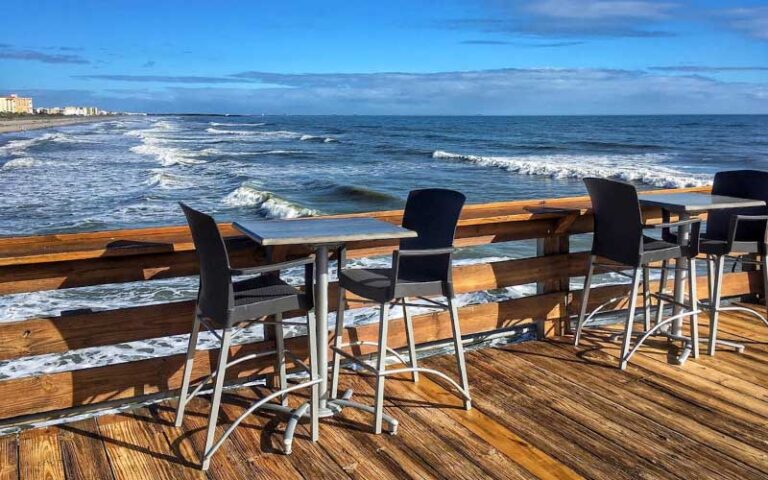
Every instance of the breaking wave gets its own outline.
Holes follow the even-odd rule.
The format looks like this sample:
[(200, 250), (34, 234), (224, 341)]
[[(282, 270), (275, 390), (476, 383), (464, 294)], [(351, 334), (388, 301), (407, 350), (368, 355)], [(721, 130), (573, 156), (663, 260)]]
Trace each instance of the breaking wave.
[(2, 169), (16, 169), (33, 167), (41, 164), (41, 162), (33, 158), (29, 157), (21, 157), (12, 159), (3, 164)]
[(300, 137), (299, 140), (302, 141), (329, 143), (337, 142), (336, 138), (329, 137), (309, 135), (305, 134)]
[(157, 186), (164, 189), (175, 189), (188, 188), (192, 186), (192, 182), (188, 179), (184, 177), (158, 169), (155, 169), (150, 171), (150, 176), (146, 183), (151, 186)]
[(60, 133), (47, 133), (41, 136), (28, 139), (13, 140), (0, 147), (0, 153), (8, 155), (21, 155), (25, 152), (27, 148), (40, 144), (49, 142), (53, 143), (66, 144), (93, 143), (93, 141), (80, 137), (76, 137)]
[(184, 165), (204, 163), (206, 162), (195, 157), (201, 156), (201, 153), (190, 152), (182, 149), (164, 146), (160, 145), (156, 142), (145, 139), (145, 143), (130, 148), (130, 151), (142, 155), (155, 157), (163, 166)]
[(614, 178), (664, 188), (677, 188), (703, 186), (711, 183), (711, 177), (707, 175), (688, 173), (660, 165), (658, 161), (667, 157), (663, 154), (634, 154), (597, 156), (593, 155), (537, 155), (515, 156), (481, 156), (460, 154), (437, 150), (432, 153), (432, 158), (467, 162), (482, 166), (500, 168), (516, 174), (578, 179), (591, 176)]
[(242, 185), (226, 196), (223, 201), (227, 205), (231, 207), (255, 207), (259, 214), (267, 218), (294, 218), (317, 215), (318, 213), (316, 210), (305, 208), (290, 202), (268, 191), (260, 190), (252, 186), (246, 185)]
[(209, 122), (209, 125), (214, 126), (242, 126), (253, 127), (266, 126), (267, 124), (266, 122), (254, 123), (233, 123)]

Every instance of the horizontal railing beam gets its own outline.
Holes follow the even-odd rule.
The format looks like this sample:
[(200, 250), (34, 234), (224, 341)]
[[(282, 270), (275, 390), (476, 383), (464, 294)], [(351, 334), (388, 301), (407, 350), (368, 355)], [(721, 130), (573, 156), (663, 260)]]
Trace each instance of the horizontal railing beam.
[[(163, 357), (60, 373), (44, 374), (0, 381), (0, 420), (122, 399), (144, 396), (180, 388), (184, 354)], [(560, 310), (560, 294), (537, 295), (495, 303), (466, 306), (459, 309), (463, 334), (467, 335), (492, 331), (559, 317), (565, 313)], [(446, 311), (414, 316), (415, 338), (419, 344), (451, 339), (451, 330)], [(245, 378), (272, 373), (274, 361), (271, 357), (241, 363), (227, 371), (228, 379)], [(193, 377), (199, 379), (208, 375), (218, 356), (218, 350), (196, 352)], [(345, 341), (374, 341), (378, 333), (378, 324), (369, 324), (345, 329)], [(405, 347), (406, 339), (402, 319), (394, 319), (390, 326), (388, 343), (394, 348)], [(272, 342), (259, 342), (232, 347), (232, 357), (273, 349)], [(285, 345), (303, 359), (306, 355), (306, 336), (288, 338)], [(357, 353), (368, 353), (371, 347), (363, 346)]]
[[(177, 302), (94, 312), (76, 313), (67, 315), (0, 323), (0, 360), (7, 360), (26, 356), (65, 352), (71, 350), (108, 345), (188, 333), (192, 325), (193, 301)], [(577, 274), (586, 257), (582, 255), (557, 255), (460, 266), (454, 269), (454, 286), (458, 294), (527, 284), (541, 279), (549, 280), (575, 269), (572, 273)], [(337, 284), (333, 281), (330, 286), (329, 307), (334, 311), (337, 307)], [(361, 306), (361, 299), (348, 292), (347, 296), (352, 308)], [(300, 313), (285, 314), (286, 319)]]

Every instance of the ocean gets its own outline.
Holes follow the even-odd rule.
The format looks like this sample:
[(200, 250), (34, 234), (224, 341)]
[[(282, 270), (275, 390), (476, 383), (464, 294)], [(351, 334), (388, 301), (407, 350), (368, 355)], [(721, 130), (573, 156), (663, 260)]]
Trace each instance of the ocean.
[[(221, 219), (280, 218), (401, 208), (410, 189), (442, 186), (464, 191), (470, 203), (578, 195), (585, 194), (582, 177), (603, 176), (631, 181), (641, 189), (707, 185), (717, 170), (744, 168), (768, 169), (768, 116), (399, 117), (351, 116), (127, 116), (99, 123), (0, 135), (0, 236), (9, 236), (184, 224), (177, 202), (182, 200)], [(196, 279), (178, 279), (0, 296), (0, 321), (12, 321), (82, 308), (105, 309), (194, 298)], [(128, 361), (183, 350), (187, 337), (181, 336), (0, 363), (0, 378)], [(535, 242), (530, 241), (461, 250), (457, 263), (488, 262), (533, 255)], [(535, 286), (531, 285), (461, 296), (462, 304), (488, 302), (532, 293)], [(350, 316), (351, 323), (371, 322), (373, 313), (364, 309)], [(362, 265), (382, 264), (387, 260), (374, 258), (357, 261)], [(575, 246), (587, 248), (589, 238), (577, 238)], [(261, 330), (255, 329), (243, 341), (259, 338)], [(288, 277), (299, 282), (299, 272), (289, 272)]]

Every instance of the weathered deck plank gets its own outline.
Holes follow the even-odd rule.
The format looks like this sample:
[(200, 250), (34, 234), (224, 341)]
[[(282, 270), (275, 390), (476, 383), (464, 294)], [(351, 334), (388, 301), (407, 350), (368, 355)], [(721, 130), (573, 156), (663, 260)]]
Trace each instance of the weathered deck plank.
[(61, 426), (59, 430), (59, 442), (62, 454), (62, 460), (65, 476), (69, 480), (90, 480), (94, 479), (107, 480), (115, 479), (107, 456), (105, 444), (101, 440), (96, 419), (88, 419)]
[(6, 436), (0, 437), (0, 480), (18, 480), (19, 476), (18, 463), (18, 438), (15, 436), (10, 435)]
[(65, 476), (57, 428), (47, 428), (27, 432), (19, 439), (19, 479), (24, 480), (64, 480)]
[[(347, 408), (341, 418), (322, 422), (320, 442), (309, 443), (305, 424), (299, 427), (291, 457), (280, 454), (279, 438), (285, 425), (268, 414), (248, 417), (213, 459), (211, 471), (197, 470), (209, 405), (206, 396), (192, 400), (182, 428), (173, 427), (175, 401), (113, 415), (0, 437), (0, 479), (147, 479), (326, 478), (370, 479), (421, 478), (627, 478), (698, 478), (755, 479), (768, 477), (768, 397), (763, 375), (768, 364), (768, 328), (744, 316), (727, 314), (722, 321), (722, 337), (749, 341), (745, 354), (719, 350), (716, 356), (691, 360), (682, 368), (666, 364), (666, 342), (651, 342), (637, 353), (626, 372), (617, 370), (618, 343), (608, 341), (606, 330), (588, 330), (583, 347), (574, 348), (567, 337), (469, 352), (467, 357), (475, 408), (464, 412), (459, 399), (425, 376), (416, 384), (396, 377), (387, 383), (387, 411), (401, 421), (397, 436), (371, 434), (370, 415)], [(219, 433), (258, 394), (247, 388), (225, 395)], [(354, 388), (356, 400), (371, 402), (372, 377), (347, 373), (340, 385)], [(454, 363), (450, 355), (425, 359), (421, 362), (453, 374)], [(702, 329), (706, 331), (706, 317), (702, 317)]]

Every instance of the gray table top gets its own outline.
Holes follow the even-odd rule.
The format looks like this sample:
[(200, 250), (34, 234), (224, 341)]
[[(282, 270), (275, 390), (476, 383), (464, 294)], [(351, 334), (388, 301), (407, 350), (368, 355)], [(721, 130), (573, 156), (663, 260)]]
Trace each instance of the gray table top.
[(638, 195), (640, 203), (645, 206), (659, 207), (673, 213), (699, 213), (713, 210), (765, 206), (765, 201), (708, 194), (709, 193), (684, 192), (679, 193), (659, 194), (642, 194)]
[(266, 246), (308, 244), (316, 245), (344, 243), (354, 241), (395, 239), (417, 237), (416, 232), (377, 219), (360, 217), (361, 218), (332, 219), (312, 218), (285, 220), (272, 220), (233, 222), (234, 227), (260, 244)]

